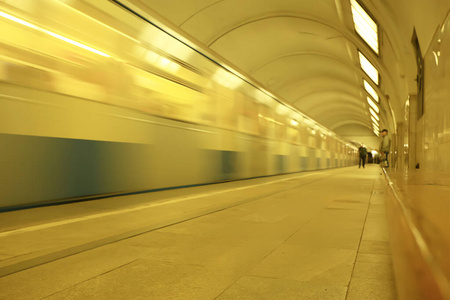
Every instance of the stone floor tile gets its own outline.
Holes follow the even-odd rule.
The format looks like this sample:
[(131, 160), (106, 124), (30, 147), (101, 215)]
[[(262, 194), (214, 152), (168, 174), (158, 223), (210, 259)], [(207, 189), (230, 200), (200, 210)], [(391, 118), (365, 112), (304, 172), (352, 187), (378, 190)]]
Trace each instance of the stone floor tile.
[(360, 244), (359, 253), (372, 254), (383, 254), (390, 255), (391, 251), (390, 246), (388, 241), (380, 240), (382, 241), (376, 240), (365, 240), (364, 237)]
[(375, 279), (394, 280), (394, 277), (392, 265), (389, 261), (389, 263), (361, 262), (356, 262), (352, 278), (370, 278)]
[[(366, 295), (383, 296), (380, 289), (387, 284), (390, 261), (390, 249), (384, 232), (384, 207), (381, 198), (376, 206), (372, 200), (381, 194), (372, 194), (375, 178), (366, 172), (358, 174), (347, 169), (318, 172), (315, 181), (294, 180), (258, 187), (250, 193), (246, 190), (236, 192), (230, 203), (244, 199), (265, 195), (257, 200), (197, 217), (146, 233), (141, 234), (5, 277), (0, 278), (0, 300), (31, 299), (188, 299), (256, 299), (344, 299), (349, 281), (352, 289), (349, 296), (367, 300)], [(155, 216), (161, 219), (173, 217), (173, 208), (161, 205), (158, 213), (152, 209), (118, 217), (117, 226), (133, 217), (140, 226)], [(203, 211), (205, 207), (215, 206), (219, 202), (227, 202), (227, 195), (221, 193), (219, 197), (203, 198), (199, 201), (180, 203), (180, 214), (184, 216), (185, 210), (192, 209), (191, 204)], [(116, 229), (99, 219), (79, 227), (74, 223), (74, 234), (80, 234), (96, 225), (108, 235)], [(63, 238), (70, 241), (75, 237), (66, 233)], [(231, 183), (237, 187), (246, 186), (244, 182)], [(207, 190), (216, 190), (218, 186), (205, 186)], [(116, 199), (115, 206), (120, 207), (122, 202)], [(175, 196), (183, 190), (171, 192)], [(112, 209), (104, 203), (106, 211)], [(362, 232), (367, 217), (366, 230)], [(367, 214), (369, 198), (371, 205)]]
[(174, 264), (150, 260), (137, 260), (137, 261), (102, 275), (94, 278), (46, 298), (46, 300), (58, 300), (63, 299), (67, 300), (90, 299), (102, 300), (121, 299), (131, 299), (135, 300), (144, 299), (165, 300), (174, 299), (187, 300), (191, 299), (200, 300), (210, 300), (215, 298), (235, 281), (236, 275), (232, 269), (205, 268), (201, 266), (190, 264)]
[(374, 254), (362, 253), (358, 253), (357, 260), (356, 262), (377, 263), (393, 264), (392, 263), (392, 256), (387, 254)]
[(298, 281), (309, 281), (340, 285), (345, 285), (349, 282), (356, 254), (354, 250), (330, 248), (324, 248), (294, 245), (282, 245), (246, 274), (252, 276), (288, 279)]
[(397, 300), (397, 295), (394, 282), (390, 280), (384, 280), (364, 278), (353, 278), (349, 288), (348, 294), (346, 300)]
[(365, 240), (386, 241), (390, 240), (389, 239), (388, 229), (387, 227), (386, 220), (387, 219), (383, 218), (378, 220), (372, 219), (368, 219), (365, 226), (364, 230), (363, 237)]
[(286, 241), (287, 244), (302, 245), (307, 245), (319, 247), (329, 247), (341, 249), (348, 249), (357, 250), (360, 240), (362, 227), (357, 228), (349, 229), (342, 230), (338, 228), (330, 228), (326, 230), (320, 229), (315, 229), (303, 228), (296, 233)]
[(267, 278), (249, 276), (245, 276), (240, 279), (215, 300), (233, 300), (237, 299), (242, 300), (300, 300), (344, 300), (347, 287), (343, 285), (334, 285), (318, 283), (295, 281), (283, 279)]
[(144, 255), (144, 253), (148, 253), (149, 249), (139, 247), (125, 246), (115, 244), (111, 244), (75, 255), (40, 266), (22, 271), (11, 275), (0, 278), (0, 300), (13, 300), (40, 299), (46, 296), (68, 288), (79, 283), (129, 263)]

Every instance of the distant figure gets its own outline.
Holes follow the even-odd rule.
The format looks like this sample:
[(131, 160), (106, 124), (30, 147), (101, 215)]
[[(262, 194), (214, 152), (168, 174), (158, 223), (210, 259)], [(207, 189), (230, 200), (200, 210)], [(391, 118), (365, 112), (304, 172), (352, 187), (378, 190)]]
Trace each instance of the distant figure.
[(382, 132), (382, 138), (383, 138), (380, 145), (380, 152), (383, 156), (383, 160), (387, 163), (385, 163), (385, 167), (389, 167), (388, 156), (390, 150), (391, 140), (389, 136), (388, 135), (388, 131), (387, 129), (383, 129)]
[(365, 145), (361, 145), (359, 148), (359, 169), (361, 166), (361, 162), (363, 167), (364, 168), (365, 168), (365, 164), (367, 153), (367, 149), (363, 146)]

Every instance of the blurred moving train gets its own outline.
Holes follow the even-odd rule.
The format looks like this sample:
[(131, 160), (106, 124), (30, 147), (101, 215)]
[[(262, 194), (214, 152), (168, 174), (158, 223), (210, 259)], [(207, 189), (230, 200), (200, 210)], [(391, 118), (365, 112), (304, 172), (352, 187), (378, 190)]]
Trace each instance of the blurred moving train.
[(0, 87), (0, 178), (0, 206), (2, 210), (94, 197), (202, 184), (309, 170), (348, 166), (357, 163), (357, 149), (303, 114), (290, 107), (255, 82), (236, 71), (211, 51), (188, 41), (168, 29), (155, 25), (150, 15), (137, 14), (116, 1), (34, 0), (15, 1), (5, 0), (0, 3)]

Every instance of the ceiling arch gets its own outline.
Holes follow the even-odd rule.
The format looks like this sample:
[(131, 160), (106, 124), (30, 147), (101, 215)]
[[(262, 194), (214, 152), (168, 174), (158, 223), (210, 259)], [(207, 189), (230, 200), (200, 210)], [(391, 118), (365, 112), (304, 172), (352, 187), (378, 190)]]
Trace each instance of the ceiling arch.
[[(207, 43), (207, 47), (211, 47), (222, 38), (236, 30), (242, 27), (247, 26), (253, 23), (262, 22), (269, 21), (267, 20), (280, 18), (281, 19), (292, 18), (314, 23), (318, 23), (316, 25), (327, 27), (331, 31), (337, 32), (338, 36), (331, 36), (326, 38), (330, 39), (340, 37), (346, 38), (336, 27), (332, 25), (325, 21), (315, 18), (311, 16), (297, 13), (285, 13), (287, 12), (280, 13), (277, 12), (255, 17), (233, 25), (219, 33), (218, 33), (216, 37)], [(304, 32), (308, 34), (315, 35), (314, 33), (310, 32)]]
[(354, 72), (359, 72), (362, 76), (365, 75), (362, 70), (358, 67), (354, 65), (349, 65), (348, 62), (340, 58), (335, 55), (331, 55), (326, 53), (307, 51), (309, 52), (302, 51), (300, 52), (285, 53), (275, 57), (263, 62), (258, 66), (248, 72), (251, 76), (259, 70), (264, 68), (277, 61), (280, 60), (293, 57), (297, 57), (310, 56), (329, 59), (341, 64), (345, 67), (352, 68)]
[(347, 47), (347, 40), (343, 39), (327, 39), (336, 36), (337, 32), (331, 27), (320, 24), (312, 23), (308, 20), (294, 17), (275, 16), (275, 17), (260, 19), (249, 22), (230, 30), (214, 43), (210, 48), (218, 52), (223, 56), (233, 61), (248, 74), (261, 65), (275, 58), (291, 53), (306, 52), (327, 54), (331, 57), (337, 57), (345, 61), (351, 61)]
[(366, 93), (361, 89), (361, 85), (356, 84), (349, 82), (341, 80), (341, 78), (337, 78), (325, 76), (320, 76), (320, 78), (310, 78), (310, 77), (302, 79), (297, 82), (292, 82), (292, 85), (286, 86), (279, 90), (279, 93), (285, 95), (293, 95), (288, 98), (294, 99), (293, 102), (295, 102), (304, 96), (309, 94), (314, 93), (318, 90), (323, 91), (331, 90), (332, 91), (339, 91), (346, 92), (350, 94), (360, 95), (362, 98)]
[(356, 99), (358, 104), (359, 104), (361, 100), (360, 99), (359, 93), (351, 93), (347, 91), (343, 90), (338, 90), (330, 89), (324, 90), (326, 89), (323, 90), (315, 91), (301, 96), (290, 103), (290, 104), (294, 105), (297, 103), (301, 102), (306, 99), (316, 97), (314, 96), (331, 95), (334, 97), (337, 96), (351, 97), (354, 99)]
[[(371, 125), (368, 110), (353, 101), (339, 99), (339, 101), (335, 101), (331, 100), (314, 101), (307, 113), (314, 118), (323, 118), (323, 124), (328, 127), (334, 126), (335, 121), (332, 117), (339, 113), (343, 113), (349, 116), (353, 116), (348, 120), (364, 120), (367, 125)], [(340, 109), (345, 105), (346, 110)]]
[[(363, 72), (359, 66), (355, 65), (348, 53), (345, 41), (340, 52), (327, 50), (328, 45), (319, 45), (315, 42), (315, 48), (308, 51), (283, 52), (286, 48), (281, 46), (282, 51), (266, 51), (265, 57), (255, 56), (252, 64), (247, 63), (247, 71), (254, 78), (283, 97), (284, 99), (328, 127), (334, 124), (325, 121), (326, 116), (322, 113), (316, 113), (313, 109), (317, 110), (317, 106), (304, 104), (305, 98), (300, 101), (298, 95), (284, 93), (283, 90), (289, 90), (291, 85), (298, 85), (303, 79), (307, 79), (311, 82), (316, 78), (320, 82), (313, 91), (308, 91), (323, 99), (326, 98), (328, 106), (339, 100), (339, 105), (334, 105), (334, 110), (355, 110), (353, 121), (357, 120), (356, 116), (366, 118), (369, 129), (371, 120), (368, 114), (368, 108), (364, 94), (362, 84)], [(354, 93), (351, 101), (342, 101), (342, 98), (349, 98), (348, 94), (335, 90), (326, 94), (321, 91), (337, 87), (327, 88), (327, 82), (322, 79), (326, 77), (336, 81), (340, 81), (339, 85), (350, 85)], [(241, 26), (236, 30), (245, 32), (229, 31), (229, 43), (242, 39), (232, 37), (236, 35), (248, 36), (252, 30)], [(273, 18), (269, 21), (275, 26), (268, 26), (272, 29), (287, 21)], [(263, 39), (278, 34), (276, 28), (273, 34), (264, 32)], [(278, 42), (280, 38), (276, 36), (274, 42), (279, 48), (283, 41)], [(316, 34), (302, 39), (310, 41), (316, 38)], [(251, 39), (255, 40), (260, 33), (255, 33)], [(298, 24), (298, 20), (287, 22), (291, 24)], [(310, 101), (310, 103), (317, 103), (317, 101)], [(269, 22), (266, 18), (263, 22)], [(246, 23), (254, 25), (256, 23)]]
[(325, 111), (322, 113), (326, 114), (326, 118), (324, 123), (322, 124), (328, 128), (330, 128), (334, 127), (333, 125), (337, 123), (345, 120), (349, 120), (359, 122), (367, 127), (369, 127), (370, 123), (368, 123), (367, 119), (360, 115), (355, 112), (344, 111), (340, 110), (336, 111), (336, 109), (329, 109)]
[[(180, 16), (180, 12), (171, 12), (166, 0), (148, 0), (157, 11), (162, 11), (164, 15), (169, 15), (171, 20), (186, 31), (200, 39), (206, 45), (210, 45), (213, 40), (229, 29), (253, 19), (277, 14), (296, 15), (318, 20), (327, 23), (332, 23), (337, 29), (339, 26), (339, 16), (337, 10), (335, 0), (306, 1), (290, 0), (275, 1), (267, 0), (227, 0), (223, 1), (199, 0), (181, 1), (184, 2), (194, 2), (187, 7), (183, 7), (185, 12), (184, 17)], [(317, 14), (317, 9), (320, 9), (321, 14)], [(198, 8), (195, 13), (193, 7)], [(205, 24), (210, 24), (206, 29)]]
[(366, 123), (366, 122), (357, 121), (351, 120), (342, 120), (344, 121), (337, 122), (333, 125), (328, 128), (334, 131), (335, 131), (339, 128), (348, 125), (355, 125), (367, 128), (368, 128), (371, 132), (372, 128), (368, 127)]
[(212, 3), (205, 3), (205, 6), (197, 10), (194, 10), (194, 12), (178, 25), (181, 27), (187, 23), (191, 20), (193, 19), (204, 11), (216, 5), (221, 2), (225, 1), (227, 0), (213, 0)]
[(299, 107), (303, 107), (309, 111), (309, 112), (313, 112), (317, 110), (319, 105), (324, 105), (328, 102), (344, 105), (350, 109), (355, 109), (359, 111), (367, 111), (366, 107), (366, 103), (361, 101), (361, 100), (353, 95), (344, 92), (340, 93), (334, 91), (330, 92), (326, 92), (318, 91), (319, 92), (312, 93), (302, 98), (300, 102), (293, 103), (290, 105), (296, 105)]
[[(370, 11), (380, 23), (381, 55), (377, 56), (356, 34), (353, 25), (349, 0), (323, 0), (309, 1), (287, 0), (200, 0), (178, 1), (156, 0), (139, 0), (158, 12), (188, 33), (229, 61), (234, 66), (260, 83), (270, 92), (310, 115), (316, 115), (315, 119), (323, 125), (333, 118), (315, 106), (321, 100), (324, 106), (333, 106), (336, 114), (344, 115), (347, 110), (354, 113), (347, 122), (371, 124), (362, 78), (370, 82), (359, 66), (358, 49), (362, 52), (378, 70), (382, 80), (379, 86), (372, 85), (379, 95), (382, 122), (392, 129), (396, 127), (395, 114), (401, 108), (401, 103), (405, 98), (406, 80), (401, 79), (405, 72), (402, 62), (396, 62), (403, 51), (395, 39), (396, 33), (391, 36), (383, 29), (383, 22), (387, 19), (391, 20), (386, 28), (390, 31), (393, 27), (392, 17), (386, 14), (387, 4), (381, 5), (381, 11)], [(378, 7), (369, 0), (359, 0), (372, 9)], [(364, 123), (356, 116), (364, 111), (368, 112)], [(335, 118), (334, 128), (343, 121)], [(404, 48), (404, 41), (400, 41)]]
[[(277, 91), (298, 81), (307, 78), (315, 78), (328, 77), (350, 82), (357, 84), (360, 78), (355, 70), (354, 66), (345, 64), (336, 59), (327, 56), (307, 55), (302, 55), (300, 56), (286, 56), (281, 59), (273, 60), (271, 64), (266, 64), (264, 68), (261, 68), (252, 74), (253, 77), (262, 83)], [(272, 80), (277, 77), (276, 83)]]

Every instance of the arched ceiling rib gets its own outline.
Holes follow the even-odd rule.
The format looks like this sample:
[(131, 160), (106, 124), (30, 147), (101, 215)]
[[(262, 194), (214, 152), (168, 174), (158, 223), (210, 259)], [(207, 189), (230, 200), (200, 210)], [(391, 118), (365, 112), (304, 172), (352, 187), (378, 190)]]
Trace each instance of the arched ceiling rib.
[[(328, 23), (332, 22), (336, 25), (339, 25), (339, 21), (338, 14), (334, 0), (323, 0), (309, 1), (287, 0), (276, 1), (270, 0), (224, 0), (220, 1), (216, 0), (194, 0), (178, 1), (156, 0), (140, 0), (145, 2), (149, 7), (163, 15), (179, 27), (188, 32), (207, 45), (216, 37), (228, 29), (236, 25), (261, 16), (265, 16), (282, 13), (287, 14), (295, 14), (326, 21)], [(320, 14), (317, 14), (317, 10), (320, 10)]]
[(336, 78), (325, 76), (320, 76), (320, 78), (315, 77), (313, 78), (310, 77), (301, 79), (297, 82), (292, 82), (292, 84), (288, 86), (284, 86), (278, 93), (285, 95), (290, 95), (290, 98), (294, 99), (292, 102), (294, 103), (298, 101), (303, 97), (310, 94), (314, 93), (318, 90), (323, 91), (332, 90), (330, 91), (345, 92), (363, 97), (366, 93), (361, 90), (361, 86), (341, 80), (340, 78)]
[(354, 72), (361, 72), (362, 75), (364, 75), (362, 70), (357, 67), (353, 65), (348, 65), (348, 61), (341, 59), (335, 55), (326, 54), (326, 53), (307, 51), (309, 52), (303, 51), (299, 52), (287, 53), (274, 57), (271, 59), (264, 62), (262, 62), (262, 64), (255, 67), (247, 72), (251, 75), (258, 71), (259, 70), (279, 60), (292, 57), (311, 56), (313, 56), (319, 58), (324, 58), (336, 61), (338, 63), (340, 63), (347, 68), (348, 67), (353, 67)]
[[(252, 23), (263, 22), (273, 19), (287, 19), (291, 18), (300, 20), (304, 22), (308, 22), (315, 23), (316, 29), (320, 26), (322, 26), (333, 32), (334, 32), (338, 35), (327, 36), (326, 39), (331, 39), (335, 38), (344, 37), (335, 27), (331, 25), (327, 22), (314, 18), (310, 16), (306, 16), (302, 14), (285, 13), (279, 13), (277, 12), (262, 16), (258, 16), (252, 19), (241, 22), (232, 26), (221, 32), (215, 37), (210, 41), (206, 43), (207, 47), (211, 47), (222, 38), (236, 30), (242, 27), (251, 25)], [(324, 37), (324, 35), (318, 34), (313, 32), (305, 31), (301, 31), (301, 33), (315, 36), (319, 36)]]
[[(278, 90), (293, 83), (306, 78), (320, 78), (324, 76), (337, 79), (358, 85), (360, 78), (352, 65), (349, 66), (342, 63), (335, 59), (332, 59), (324, 56), (312, 55), (304, 55), (300, 56), (287, 56), (280, 59), (276, 60), (255, 72), (251, 75), (263, 84), (268, 84), (271, 89)], [(269, 80), (274, 78), (278, 78), (274, 83)]]
[[(333, 104), (340, 105), (344, 105), (349, 108), (346, 110), (355, 110), (359, 112), (367, 112), (367, 108), (365, 104), (361, 105), (360, 99), (351, 94), (343, 93), (328, 92), (324, 92), (318, 91), (302, 98), (300, 103), (298, 103), (302, 108), (307, 110), (311, 113), (320, 110), (321, 107), (326, 106)], [(338, 99), (336, 102), (336, 98)]]

